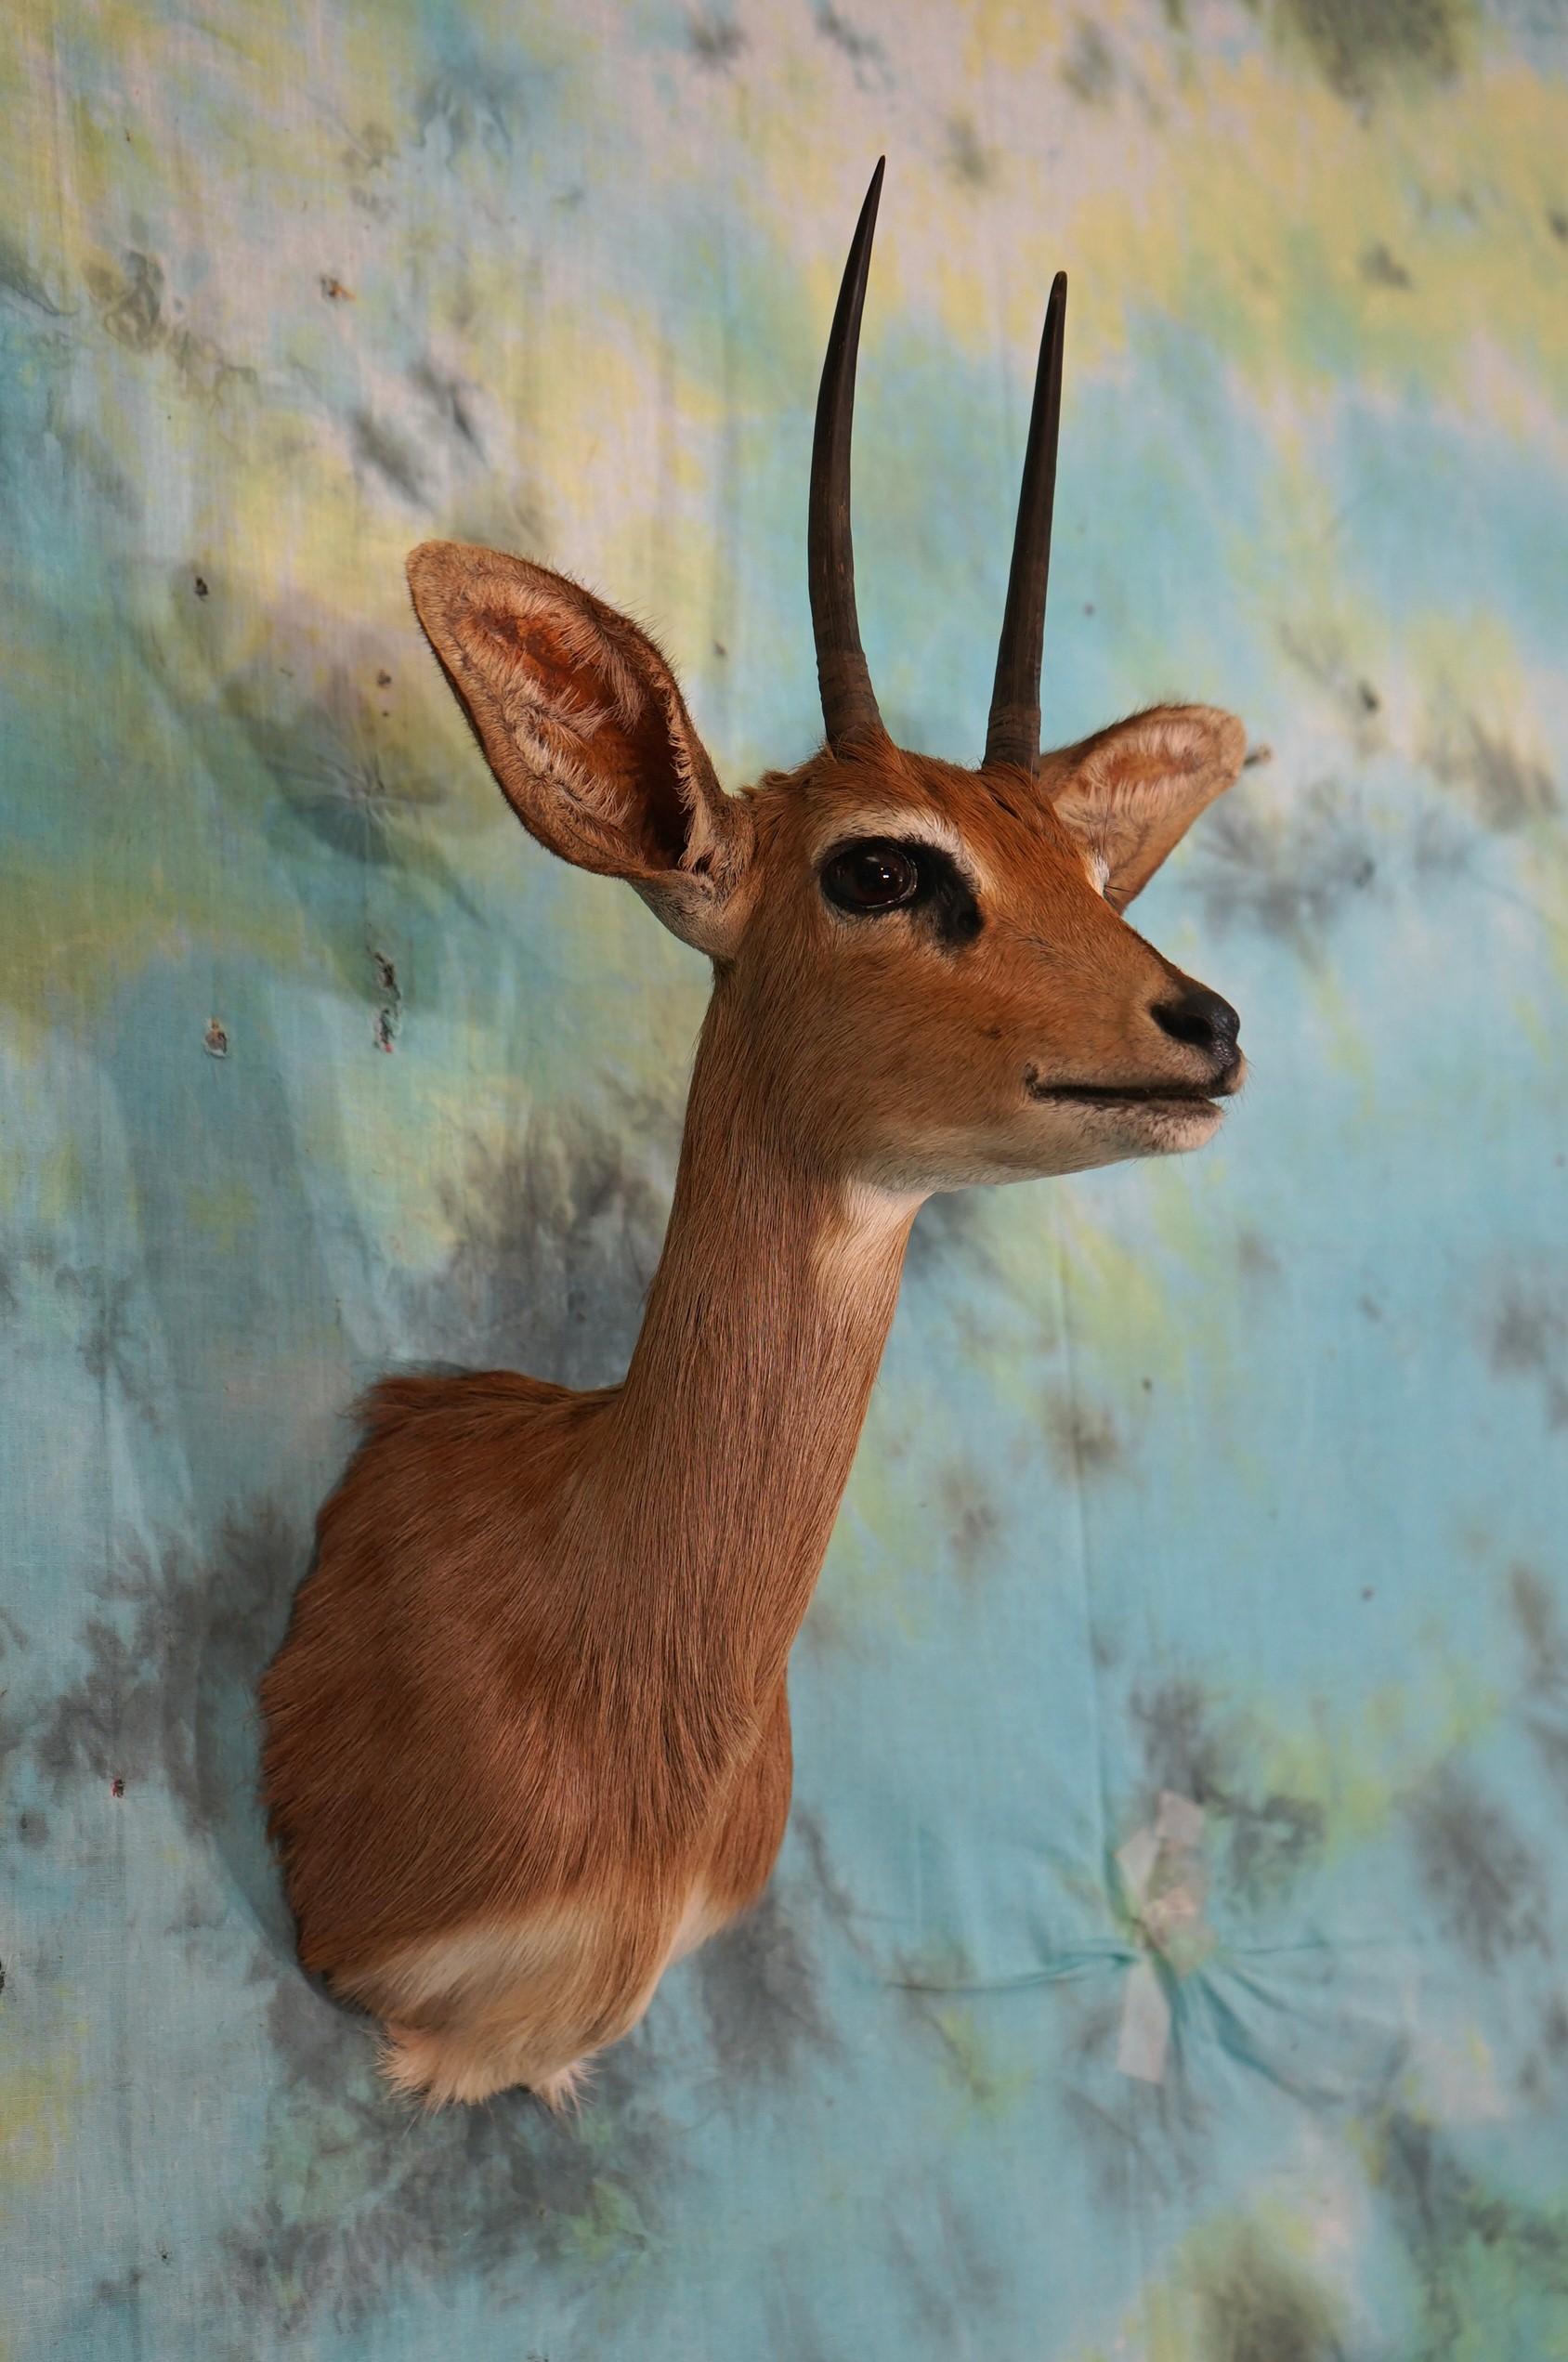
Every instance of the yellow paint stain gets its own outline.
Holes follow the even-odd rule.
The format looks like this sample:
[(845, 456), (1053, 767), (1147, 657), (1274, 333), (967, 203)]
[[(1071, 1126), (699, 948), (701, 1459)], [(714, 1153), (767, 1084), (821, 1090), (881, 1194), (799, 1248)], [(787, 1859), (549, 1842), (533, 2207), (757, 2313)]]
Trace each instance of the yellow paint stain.
[[(955, 74), (955, 86), (973, 88), (990, 76), (1026, 77), (1058, 57), (1065, 29), (1072, 23), (1075, 11), (1038, 0), (969, 0), (953, 13), (965, 24), (961, 52), (961, 80)], [(1111, 21), (1119, 13), (1113, 5), (1096, 12)]]
[(931, 1593), (908, 1580), (908, 1569), (929, 1567), (932, 1557), (931, 1504), (909, 1481), (908, 1468), (899, 1453), (862, 1449), (830, 1543), (826, 1585), (830, 1608), (852, 1615), (857, 1624), (874, 1625), (880, 1642), (909, 1646), (929, 1630), (934, 1611)]
[[(50, 2179), (71, 2134), (72, 2108), (83, 2089), (78, 2047), (68, 2051), (62, 2046), (27, 2055), (16, 2055), (13, 2045), (12, 2054), (0, 2068), (0, 2200)], [(73, 2030), (79, 2046), (82, 2029)]]
[[(1270, 472), (1262, 486), (1258, 515), (1225, 535), (1226, 562), (1242, 600), (1250, 599), (1278, 615), (1280, 648), (1290, 668), (1292, 702), (1339, 736), (1357, 683), (1370, 676), (1385, 685), (1392, 667), (1388, 616), (1370, 594), (1355, 596), (1343, 559), (1347, 521), (1339, 510), (1330, 448), (1334, 428), (1332, 405), (1281, 387), (1252, 413), (1269, 441)], [(1386, 733), (1383, 718), (1364, 712), (1355, 724), (1357, 750), (1372, 752)], [(1278, 777), (1260, 783), (1271, 802), (1280, 801), (1288, 790)]]
[[(1554, 84), (1509, 59), (1479, 59), (1456, 83), (1419, 94), (1385, 93), (1370, 123), (1291, 59), (1257, 46), (1232, 60), (1150, 35), (1147, 11), (1109, 5), (1091, 13), (1116, 70), (1104, 104), (1084, 104), (1066, 80), (1090, 12), (981, 0), (963, 10), (962, 71), (936, 93), (988, 128), (987, 182), (974, 189), (934, 166), (902, 173), (878, 258), (878, 305), (927, 310), (943, 337), (969, 355), (1008, 350), (1022, 379), (1032, 363), (1043, 294), (1057, 266), (1074, 278), (1073, 384), (1118, 369), (1141, 315), (1159, 314), (1204, 333), (1247, 379), (1249, 398), (1353, 378), (1360, 393), (1419, 387), (1469, 403), (1483, 350), (1518, 373), (1521, 432), (1551, 409), (1533, 390), (1561, 384), (1568, 362), (1568, 315), (1555, 298), (1561, 256), (1548, 222), (1564, 135), (1564, 106)], [(763, 202), (770, 215), (804, 209), (814, 229), (805, 292), (815, 318), (829, 316), (853, 202), (843, 155), (868, 143), (852, 95), (817, 65), (799, 119), (777, 114)]]
[[(231, 897), (203, 900), (192, 882), (188, 898), (176, 877), (158, 879), (128, 858), (122, 888), (105, 894), (102, 874), (15, 861), (0, 880), (0, 936), (7, 944), (7, 958), (0, 965), (0, 996), (13, 1026), (13, 1047), (35, 1058), (53, 1027), (60, 1023), (84, 1032), (126, 982), (155, 959), (185, 959), (195, 947), (230, 956), (240, 946), (284, 970), (302, 959), (297, 912), (268, 910), (264, 898), (236, 889)], [(198, 1053), (208, 1011), (202, 1010), (193, 1023), (191, 1040)]]
[(1302, 990), (1323, 1033), (1328, 1063), (1359, 1086), (1359, 1120), (1370, 1125), (1378, 1116), (1377, 1077), (1365, 1006), (1351, 997), (1336, 973), (1326, 966), (1314, 965), (1303, 970)]
[(256, 1221), (258, 1210), (254, 1192), (242, 1181), (189, 1184), (185, 1193), (186, 1217), (192, 1228), (213, 1242), (223, 1254), (230, 1254)]
[(1145, 1378), (1157, 1385), (1181, 1381), (1191, 1342), (1191, 1308), (1178, 1299), (1145, 1239), (1111, 1231), (1084, 1211), (1067, 1185), (1054, 1208), (1060, 1240), (1061, 1312), (1064, 1349), (1069, 1363), (1081, 1356), (1090, 1357), (1095, 1379), (1109, 1388), (1117, 1401), (1128, 1402), (1141, 1394)]
[(966, 2113), (997, 2121), (1015, 2110), (1034, 2084), (1037, 2069), (1034, 2061), (1009, 2064), (1000, 2057), (995, 2043), (987, 2040), (971, 2005), (951, 2000), (921, 2011), (921, 2017), (939, 2039), (943, 2076), (963, 2101)]
[(35, 1206), (38, 1220), (50, 1224), (66, 1223), (81, 1213), (86, 1201), (87, 1176), (80, 1148), (73, 1137), (57, 1142), (40, 1155), (35, 1169)]
[(1318, 1806), (1323, 1813), (1324, 1857), (1330, 1861), (1382, 1833), (1405, 1800), (1444, 1763), (1493, 1728), (1505, 1703), (1496, 1691), (1463, 1664), (1429, 1653), (1405, 1683), (1381, 1685), (1341, 1715), (1326, 1701), (1302, 1714), (1274, 1699), (1247, 1714), (1250, 1763), (1259, 1793), (1292, 1796)]

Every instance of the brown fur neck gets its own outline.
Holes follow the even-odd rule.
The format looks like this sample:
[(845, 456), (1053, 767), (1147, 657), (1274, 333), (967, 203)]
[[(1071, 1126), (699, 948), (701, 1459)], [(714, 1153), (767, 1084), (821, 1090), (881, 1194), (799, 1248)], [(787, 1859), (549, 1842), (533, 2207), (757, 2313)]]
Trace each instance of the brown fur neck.
[(813, 1168), (757, 1080), (721, 983), (699, 1046), (669, 1231), (627, 1380), (608, 1412), (602, 1468), (641, 1503), (637, 1522), (677, 1617), (689, 1617), (759, 1701), (776, 1688), (818, 1575), (892, 1321), (916, 1199), (894, 1197)]

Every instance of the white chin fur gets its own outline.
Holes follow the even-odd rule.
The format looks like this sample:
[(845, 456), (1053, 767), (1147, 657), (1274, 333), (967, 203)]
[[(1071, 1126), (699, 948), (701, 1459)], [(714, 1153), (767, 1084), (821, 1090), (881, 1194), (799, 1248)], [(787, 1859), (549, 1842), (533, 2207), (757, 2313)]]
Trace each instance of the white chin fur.
[(874, 1176), (882, 1189), (911, 1191), (919, 1194), (1067, 1175), (1126, 1160), (1192, 1152), (1211, 1141), (1223, 1120), (1222, 1110), (1208, 1103), (1175, 1102), (1064, 1106), (1039, 1111), (1026, 1137), (987, 1145), (968, 1139), (932, 1142)]

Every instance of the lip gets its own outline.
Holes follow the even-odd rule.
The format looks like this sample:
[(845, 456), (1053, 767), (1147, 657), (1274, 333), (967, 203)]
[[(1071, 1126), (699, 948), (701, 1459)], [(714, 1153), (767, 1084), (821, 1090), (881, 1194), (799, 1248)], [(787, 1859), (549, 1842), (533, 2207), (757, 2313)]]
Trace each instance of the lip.
[(1206, 1086), (1164, 1082), (1120, 1086), (1047, 1081), (1033, 1065), (1025, 1070), (1025, 1087), (1029, 1098), (1039, 1103), (1057, 1103), (1089, 1108), (1208, 1111), (1217, 1116), (1223, 1113), (1217, 1102), (1235, 1094), (1245, 1069), (1239, 1057), (1235, 1067), (1224, 1077)]

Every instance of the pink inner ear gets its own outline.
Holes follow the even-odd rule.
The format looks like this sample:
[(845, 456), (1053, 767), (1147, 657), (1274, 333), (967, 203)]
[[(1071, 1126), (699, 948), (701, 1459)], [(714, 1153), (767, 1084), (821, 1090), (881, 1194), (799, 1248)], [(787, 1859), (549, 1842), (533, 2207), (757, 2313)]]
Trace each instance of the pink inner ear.
[(525, 697), (550, 723), (575, 739), (591, 777), (598, 817), (620, 832), (646, 868), (654, 872), (677, 868), (689, 840), (689, 815), (681, 789), (671, 724), (652, 685), (636, 677), (624, 660), (609, 667), (590, 649), (578, 651), (547, 615), (490, 607), (475, 618), (520, 678)]

